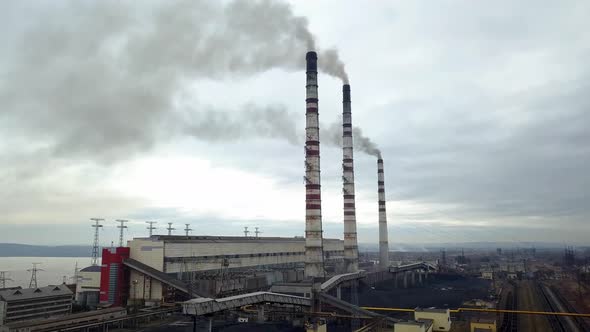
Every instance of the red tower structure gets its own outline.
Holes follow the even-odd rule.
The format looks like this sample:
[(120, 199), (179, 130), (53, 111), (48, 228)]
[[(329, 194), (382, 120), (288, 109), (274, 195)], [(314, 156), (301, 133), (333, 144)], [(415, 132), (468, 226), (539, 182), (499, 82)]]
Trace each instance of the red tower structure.
[(100, 290), (100, 303), (104, 305), (108, 304), (114, 306), (124, 306), (126, 303), (129, 296), (129, 272), (123, 264), (124, 259), (129, 258), (130, 254), (130, 247), (118, 247), (116, 248), (103, 248), (102, 255)]

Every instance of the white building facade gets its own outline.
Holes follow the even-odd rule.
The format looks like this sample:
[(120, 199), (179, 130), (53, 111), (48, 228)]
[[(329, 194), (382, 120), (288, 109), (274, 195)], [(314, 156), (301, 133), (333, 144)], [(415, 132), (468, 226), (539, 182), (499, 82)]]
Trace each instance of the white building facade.
[[(305, 238), (259, 237), (177, 236), (164, 236), (156, 235), (149, 238), (137, 238), (127, 242), (130, 249), (130, 258), (177, 279), (186, 280), (193, 280), (197, 291), (211, 295), (222, 291), (226, 292), (259, 289), (269, 286), (274, 282), (300, 281), (303, 277), (303, 270), (305, 259)], [(166, 295), (165, 290), (160, 282), (132, 269), (130, 279), (130, 298), (158, 302)], [(324, 239), (324, 264), (332, 266), (343, 263), (344, 258), (343, 241), (338, 239)]]

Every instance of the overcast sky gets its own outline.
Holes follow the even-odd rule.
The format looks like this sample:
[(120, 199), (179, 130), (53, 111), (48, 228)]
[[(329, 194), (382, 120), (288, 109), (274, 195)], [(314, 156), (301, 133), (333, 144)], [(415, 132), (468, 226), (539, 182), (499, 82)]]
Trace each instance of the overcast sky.
[[(313, 42), (320, 55), (319, 106), (322, 131), (340, 122), (342, 63), (352, 86), (353, 123), (382, 150), (384, 159), (390, 244), (485, 241), (588, 243), (590, 208), (590, 130), (590, 34), (588, 1), (376, 1), (360, 3), (356, 1), (202, 1), (6, 1), (0, 5), (0, 242), (52, 244), (90, 244), (92, 239), (89, 217), (105, 217), (102, 244), (116, 240), (115, 218), (132, 220), (127, 237), (146, 235), (144, 220), (156, 220), (159, 234), (169, 221), (179, 230), (188, 222), (196, 235), (240, 235), (244, 226), (259, 227), (268, 236), (304, 235), (303, 138), (305, 122), (305, 91), (304, 56)], [(325, 236), (342, 238), (341, 151), (324, 133), (321, 148), (323, 217)], [(375, 158), (356, 150), (355, 159), (359, 242), (377, 243), (377, 178)]]

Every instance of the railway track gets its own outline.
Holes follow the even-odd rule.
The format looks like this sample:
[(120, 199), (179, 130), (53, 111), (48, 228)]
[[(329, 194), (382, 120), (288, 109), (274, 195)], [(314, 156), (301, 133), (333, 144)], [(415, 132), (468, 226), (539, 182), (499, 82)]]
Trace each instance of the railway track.
[[(529, 311), (546, 311), (547, 309), (539, 293), (536, 288), (536, 283), (531, 280), (518, 281), (518, 286), (517, 290), (518, 296), (518, 310)], [(542, 332), (553, 331), (546, 316), (535, 315), (531, 314), (519, 314), (518, 331), (537, 332)]]
[[(576, 318), (567, 316), (547, 316), (549, 322), (554, 332), (581, 332), (586, 331), (584, 322), (579, 322)], [(539, 293), (544, 300), (544, 304), (547, 311), (558, 312), (567, 312), (569, 308), (562, 301), (555, 291), (545, 285), (537, 283), (537, 289)]]
[[(518, 331), (518, 318), (516, 313), (504, 313), (502, 324), (500, 330), (502, 332), (514, 332)], [(505, 309), (510, 310), (517, 310), (518, 307), (517, 284), (511, 280), (510, 283), (512, 287), (512, 291), (508, 292), (507, 296), (507, 300), (505, 305)]]

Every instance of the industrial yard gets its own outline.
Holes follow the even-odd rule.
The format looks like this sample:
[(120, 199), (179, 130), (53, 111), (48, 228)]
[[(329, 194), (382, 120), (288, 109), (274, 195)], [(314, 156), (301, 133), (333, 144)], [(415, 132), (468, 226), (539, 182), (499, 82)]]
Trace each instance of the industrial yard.
[[(80, 312), (47, 320), (7, 323), (6, 327), (22, 328), (29, 324), (44, 326), (67, 326), (73, 331), (86, 327), (107, 327), (113, 331), (192, 331), (194, 327), (199, 330), (232, 331), (246, 328), (250, 330), (304, 331), (307, 320), (315, 316), (310, 310), (314, 296), (319, 297), (321, 307), (317, 315), (329, 330), (343, 330), (372, 326), (376, 329), (383, 329), (385, 325), (417, 321), (415, 315), (430, 314), (427, 310), (437, 310), (436, 315), (445, 315), (451, 319), (452, 331), (469, 331), (470, 326), (492, 326), (499, 331), (586, 331), (588, 326), (584, 316), (566, 316), (582, 312), (578, 310), (588, 286), (585, 273), (580, 275), (580, 289), (566, 286), (577, 285), (568, 273), (555, 278), (557, 271), (571, 270), (571, 250), (561, 257), (555, 250), (538, 253), (528, 250), (503, 254), (498, 250), (474, 250), (389, 253), (389, 257), (403, 260), (390, 263), (388, 271), (384, 271), (370, 258), (379, 256), (378, 252), (361, 255), (359, 265), (364, 269), (356, 273), (333, 273), (319, 285), (321, 293), (317, 294), (305, 278), (301, 258), (304, 254), (304, 238), (232, 237), (153, 235), (148, 238), (138, 238), (127, 241), (129, 246), (103, 250), (101, 268), (91, 266), (80, 270), (77, 287), (62, 287), (59, 294), (52, 288), (41, 288), (37, 296), (58, 296), (74, 298), (77, 305), (101, 310)], [(325, 242), (333, 245), (326, 271), (336, 271), (342, 259), (342, 241), (334, 239)], [(0, 295), (10, 305), (12, 298), (21, 298), (34, 289), (15, 289), (0, 291)], [(122, 276), (102, 271), (122, 262)], [(240, 246), (253, 253), (241, 256), (234, 251)], [(117, 307), (102, 310), (110, 300)], [(428, 258), (433, 261), (412, 261), (416, 257)], [(115, 277), (115, 281), (104, 282), (104, 276)], [(164, 273), (153, 267), (158, 264), (169, 273)], [(8, 321), (17, 316), (6, 316)]]

